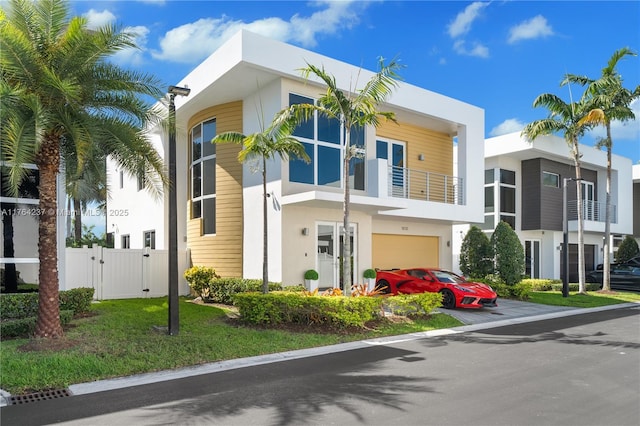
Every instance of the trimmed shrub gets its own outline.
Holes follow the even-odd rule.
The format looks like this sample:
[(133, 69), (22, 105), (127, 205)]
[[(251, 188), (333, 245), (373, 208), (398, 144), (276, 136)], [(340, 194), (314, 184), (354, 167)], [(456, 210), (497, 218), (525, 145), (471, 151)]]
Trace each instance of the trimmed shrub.
[(319, 276), (318, 272), (312, 269), (305, 271), (304, 278), (306, 280), (318, 280)]
[(494, 255), (495, 263), (495, 273), (500, 277), (501, 281), (508, 285), (514, 285), (522, 279), (525, 270), (524, 257), (525, 259), (524, 249), (517, 235), (508, 223), (504, 221), (500, 221), (496, 227), (492, 235), (490, 240)]
[[(585, 290), (588, 291), (596, 291), (600, 290), (601, 286), (601, 284), (597, 283), (586, 283), (585, 286)], [(579, 284), (577, 283), (569, 283), (568, 287), (570, 292), (578, 292), (579, 290)], [(563, 284), (561, 283), (557, 283), (559, 284), (553, 284), (552, 286), (552, 290), (555, 291), (562, 291)]]
[[(34, 333), (36, 325), (37, 318), (34, 316), (30, 317), (8, 320), (0, 321), (0, 336), (2, 339), (19, 337), (26, 337)], [(60, 310), (60, 321), (63, 326), (69, 323), (73, 319), (74, 313), (72, 310)]]
[(621, 243), (618, 249), (615, 254), (615, 261), (618, 263), (622, 263), (626, 262), (632, 258), (640, 253), (640, 249), (636, 240), (632, 236), (627, 235)]
[(368, 279), (375, 279), (377, 275), (375, 270), (373, 269), (366, 269), (363, 273), (363, 278)]
[[(37, 316), (38, 308), (38, 293), (16, 293), (12, 294), (4, 294), (0, 295), (0, 320), (29, 318)], [(68, 310), (72, 311), (74, 315), (85, 313), (89, 311), (93, 297), (94, 288), (77, 288), (59, 292), (60, 310)]]
[(485, 233), (478, 227), (473, 225), (466, 234), (461, 244), (459, 266), (463, 275), (471, 277), (483, 277), (493, 272), (493, 256), (491, 242)]
[(553, 290), (553, 284), (561, 284), (561, 281), (556, 279), (524, 279), (520, 282), (529, 285), (532, 291), (549, 291)]
[(220, 277), (213, 268), (202, 266), (194, 266), (184, 271), (184, 277), (188, 284), (198, 297), (200, 297), (204, 300), (209, 298), (209, 293), (210, 289), (209, 286), (212, 280)]
[[(207, 301), (229, 305), (233, 304), (233, 298), (237, 293), (252, 292), (258, 292), (262, 291), (263, 280), (259, 279), (225, 278), (215, 278), (208, 284), (208, 296)], [(269, 282), (269, 292), (282, 290), (282, 285), (279, 283)]]
[(243, 293), (234, 295), (234, 303), (238, 308), (243, 321), (253, 324), (277, 324), (286, 323), (309, 324), (325, 324), (329, 326), (341, 328), (352, 326), (363, 327), (366, 322), (378, 318), (383, 302), (382, 298), (366, 297), (311, 297), (296, 293), (276, 291), (267, 294), (257, 293)]
[(404, 316), (415, 316), (428, 315), (434, 310), (442, 305), (442, 294), (425, 292), (426, 293), (398, 295), (388, 297), (384, 299), (383, 306), (393, 314)]

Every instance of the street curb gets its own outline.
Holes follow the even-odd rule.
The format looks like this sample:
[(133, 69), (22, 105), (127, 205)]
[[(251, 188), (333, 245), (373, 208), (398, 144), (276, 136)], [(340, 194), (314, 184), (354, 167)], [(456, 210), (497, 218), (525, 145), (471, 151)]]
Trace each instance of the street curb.
[[(592, 308), (581, 308), (532, 316), (528, 316), (461, 326), (448, 329), (441, 329), (365, 340), (320, 347), (296, 350), (265, 355), (216, 362), (195, 366), (157, 372), (134, 375), (71, 385), (68, 389), (72, 395), (83, 395), (135, 386), (143, 385), (213, 373), (227, 371), (241, 368), (310, 357), (364, 348), (372, 346), (384, 345), (475, 331), (525, 323), (578, 315), (610, 310), (634, 307), (640, 308), (640, 302), (631, 302)], [(0, 407), (8, 405), (9, 393), (0, 389)]]
[(531, 316), (495, 321), (472, 325), (467, 325), (449, 329), (442, 329), (396, 336), (391, 336), (314, 348), (304, 349), (238, 359), (222, 361), (190, 367), (153, 373), (148, 373), (118, 378), (78, 384), (69, 386), (69, 391), (74, 395), (80, 395), (160, 382), (235, 369), (303, 358), (364, 348), (377, 345), (384, 345), (427, 338), (442, 336), (512, 325), (603, 311), (633, 307), (640, 307), (640, 301), (592, 308), (584, 308)]

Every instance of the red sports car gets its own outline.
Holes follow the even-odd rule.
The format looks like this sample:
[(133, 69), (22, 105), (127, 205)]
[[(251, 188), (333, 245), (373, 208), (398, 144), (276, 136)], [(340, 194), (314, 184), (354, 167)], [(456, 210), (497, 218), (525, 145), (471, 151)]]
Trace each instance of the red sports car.
[(377, 271), (376, 287), (385, 293), (396, 294), (409, 294), (427, 292), (438, 292), (442, 294), (444, 308), (472, 308), (493, 307), (497, 306), (497, 295), (491, 287), (481, 283), (469, 282), (463, 277), (449, 271), (430, 268), (413, 268), (409, 269), (381, 270)]

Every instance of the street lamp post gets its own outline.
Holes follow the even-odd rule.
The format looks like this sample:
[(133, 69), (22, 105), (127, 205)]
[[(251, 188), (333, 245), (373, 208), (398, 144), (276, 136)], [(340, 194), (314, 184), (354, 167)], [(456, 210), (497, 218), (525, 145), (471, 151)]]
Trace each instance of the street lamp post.
[(564, 178), (563, 181), (563, 244), (562, 249), (564, 264), (564, 272), (562, 282), (562, 297), (569, 297), (569, 261), (568, 238), (568, 229), (567, 184), (570, 181), (578, 182), (583, 179), (569, 178)]
[(177, 335), (179, 332), (178, 282), (177, 235), (177, 207), (176, 184), (176, 143), (175, 100), (175, 95), (185, 96), (189, 95), (191, 89), (174, 86), (169, 86), (169, 147), (168, 151), (169, 167), (169, 186), (168, 191), (169, 205), (168, 212), (169, 218), (168, 231), (169, 235), (168, 248), (169, 261), (168, 272), (169, 276), (168, 289), (168, 335)]

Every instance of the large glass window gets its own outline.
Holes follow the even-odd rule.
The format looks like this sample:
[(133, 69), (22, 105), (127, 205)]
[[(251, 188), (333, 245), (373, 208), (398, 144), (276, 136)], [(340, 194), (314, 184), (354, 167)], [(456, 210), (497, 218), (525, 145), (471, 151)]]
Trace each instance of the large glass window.
[[(293, 133), (302, 142), (311, 161), (307, 163), (293, 158), (289, 160), (289, 181), (294, 182), (342, 188), (343, 170), (342, 163), (345, 153), (345, 132), (338, 119), (314, 112), (313, 117), (297, 126)], [(350, 187), (359, 190), (365, 190), (364, 129), (359, 127), (351, 129), (350, 136), (350, 144), (359, 147), (361, 154), (351, 159), (349, 167)], [(315, 105), (315, 99), (295, 94), (289, 94), (289, 105), (302, 104)]]
[(193, 127), (190, 134), (191, 142), (191, 191), (192, 209), (191, 218), (203, 218), (203, 234), (215, 234), (216, 230), (215, 210), (216, 184), (216, 145), (211, 143), (216, 134), (216, 119), (211, 119), (198, 124)]
[[(516, 179), (516, 175), (514, 171), (502, 169), (487, 169), (485, 172), (484, 199), (485, 197), (485, 222), (480, 228), (488, 230), (492, 230), (499, 219), (508, 223), (515, 229), (516, 215), (516, 189), (515, 185)], [(495, 176), (499, 176), (499, 183), (495, 182)]]

